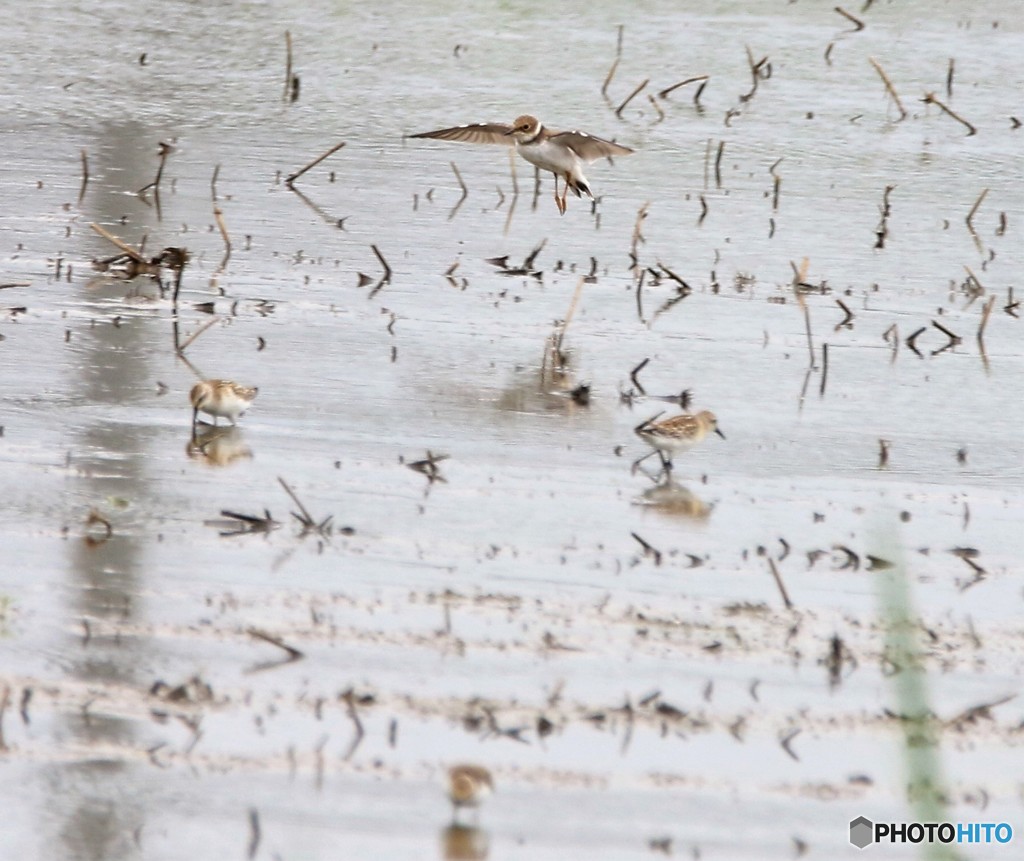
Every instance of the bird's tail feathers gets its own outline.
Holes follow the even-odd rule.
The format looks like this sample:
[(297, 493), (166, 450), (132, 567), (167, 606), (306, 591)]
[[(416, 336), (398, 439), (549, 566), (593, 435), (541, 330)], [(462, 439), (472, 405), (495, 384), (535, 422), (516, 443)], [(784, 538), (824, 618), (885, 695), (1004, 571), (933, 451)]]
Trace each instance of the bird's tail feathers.
[(568, 183), (569, 187), (577, 197), (581, 197), (585, 195), (592, 200), (594, 199), (590, 189), (585, 180), (571, 179)]

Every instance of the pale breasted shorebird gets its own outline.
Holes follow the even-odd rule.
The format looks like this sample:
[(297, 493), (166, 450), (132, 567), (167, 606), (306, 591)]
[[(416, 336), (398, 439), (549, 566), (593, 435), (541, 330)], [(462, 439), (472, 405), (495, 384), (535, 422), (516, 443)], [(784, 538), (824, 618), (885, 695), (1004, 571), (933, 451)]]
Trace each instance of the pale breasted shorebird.
[[(544, 170), (552, 172), (555, 178), (555, 200), (560, 213), (565, 214), (567, 192), (571, 189), (579, 198), (583, 194), (593, 200), (593, 195), (582, 170), (583, 165), (602, 157), (630, 155), (634, 150), (616, 143), (579, 131), (558, 132), (545, 128), (538, 119), (530, 115), (519, 116), (511, 125), (500, 123), (478, 123), (411, 135), (412, 138), (429, 138), (464, 142), (514, 145), (518, 153), (527, 161)], [(558, 195), (558, 182), (560, 178), (567, 183), (562, 195)]]
[(488, 769), (481, 766), (469, 764), (459, 764), (449, 768), (447, 775), (447, 792), (453, 806), (453, 822), (457, 818), (459, 810), (463, 807), (476, 808), (495, 790), (492, 776)]
[(694, 415), (684, 414), (660, 421), (655, 421), (659, 414), (643, 422), (634, 429), (635, 433), (652, 446), (659, 455), (664, 470), (672, 470), (672, 454), (681, 451), (687, 451), (703, 441), (708, 434), (714, 432), (725, 440), (725, 435), (718, 427), (716, 418), (713, 413), (705, 410)]
[(201, 411), (213, 417), (215, 426), (217, 417), (226, 417), (234, 425), (238, 417), (244, 413), (258, 394), (258, 388), (246, 388), (231, 381), (210, 379), (200, 382), (194, 385), (190, 392), (190, 400), (193, 407), (192, 425), (195, 429), (198, 413)]

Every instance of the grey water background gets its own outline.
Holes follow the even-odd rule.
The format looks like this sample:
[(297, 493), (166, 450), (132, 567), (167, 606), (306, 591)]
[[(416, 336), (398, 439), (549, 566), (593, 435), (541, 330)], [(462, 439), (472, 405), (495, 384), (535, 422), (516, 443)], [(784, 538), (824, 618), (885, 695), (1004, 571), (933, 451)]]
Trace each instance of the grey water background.
[[(1011, 699), (975, 721), (955, 718), (1020, 689), (1021, 347), (1013, 300), (1022, 265), (1021, 14), (1009, 3), (870, 4), (859, 33), (828, 4), (711, 2), (688, 4), (396, 4), (50, 3), (8, 17), (0, 149), (0, 449), (4, 809), (0, 840), (12, 857), (131, 858), (246, 855), (257, 810), (260, 857), (452, 857), (440, 772), (462, 758), (489, 765), (500, 789), (480, 821), (492, 858), (651, 857), (651, 839), (709, 858), (836, 857), (852, 816), (910, 816), (876, 582), (896, 570), (909, 578), (951, 820), (1020, 820), (1019, 701)], [(516, 162), (517, 198), (503, 149), (403, 140), (405, 134), (466, 122), (510, 120), (525, 111), (634, 146), (636, 155), (587, 170), (599, 206), (573, 199), (560, 218), (546, 176), (535, 203), (530, 165)], [(126, 283), (92, 271), (90, 261), (116, 253), (89, 222), (147, 248), (187, 247), (180, 326), (189, 335), (211, 318), (194, 306), (213, 301), (217, 322), (185, 351), (197, 371), (261, 388), (253, 410), (205, 457), (190, 445), (188, 390), (197, 377), (173, 352), (170, 300), (145, 278)], [(631, 429), (686, 387), (727, 433), (678, 458), (671, 505), (631, 462), (646, 451)], [(678, 273), (694, 292), (661, 314), (675, 283), (645, 276), (640, 317), (630, 256), (638, 213), (645, 205), (639, 265)], [(274, 516), (283, 526), (267, 535), (223, 537), (209, 524), (224, 509)], [(564, 340), (571, 368), (552, 375), (546, 346), (580, 279), (593, 269)], [(355, 532), (302, 536), (282, 476), (313, 515)], [(252, 673), (279, 653), (247, 632), (255, 627), (302, 649), (304, 660)], [(539, 243), (542, 278), (503, 276), (488, 258), (525, 258)], [(171, 143), (157, 209), (134, 193), (154, 178), (159, 142)], [(284, 31), (291, 31), (300, 100), (283, 102)], [(303, 201), (281, 179), (342, 139), (347, 146), (297, 182)], [(805, 261), (814, 368), (792, 277)], [(697, 110), (691, 84), (652, 104), (646, 96), (693, 75), (710, 76)], [(448, 455), (434, 484), (405, 465), (430, 453)], [(226, 264), (209, 185), (218, 164), (217, 197), (233, 246)], [(885, 249), (874, 248), (885, 186), (893, 186)], [(834, 636), (848, 649), (839, 685), (828, 682)], [(870, 59), (883, 66), (909, 113), (902, 121)], [(772, 68), (752, 98), (747, 50)], [(930, 91), (974, 125), (976, 135), (922, 99)], [(605, 98), (601, 95), (623, 23), (622, 56)], [(776, 562), (794, 607), (786, 611), (767, 561)], [(988, 297), (995, 297), (981, 352), (976, 336)], [(173, 700), (150, 691), (202, 679)], [(589, 406), (568, 396), (581, 381), (592, 387)], [(646, 78), (651, 83), (617, 116), (614, 109)], [(393, 272), (375, 293), (381, 271), (374, 244)], [(869, 571), (867, 553), (900, 564)], [(940, 353), (947, 340), (933, 320), (963, 339)], [(80, 200), (82, 149), (91, 175)], [(629, 374), (645, 358), (639, 395)]]

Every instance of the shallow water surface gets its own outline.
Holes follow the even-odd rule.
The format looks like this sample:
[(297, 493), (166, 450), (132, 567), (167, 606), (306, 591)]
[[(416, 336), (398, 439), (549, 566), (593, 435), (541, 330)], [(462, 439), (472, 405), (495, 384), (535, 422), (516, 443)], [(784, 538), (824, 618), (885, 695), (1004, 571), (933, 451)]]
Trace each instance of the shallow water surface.
[[(871, 4), (860, 32), (829, 6), (803, 3), (589, 4), (436, 4), (413, 15), (406, 6), (164, 4), (156, 10), (105, 0), (79, 10), (51, 3), (10, 23), (11, 71), (2, 107), (0, 329), (0, 515), (1, 751), (7, 766), (0, 844), (21, 858), (337, 857), (474, 858), (837, 857), (854, 816), (902, 822), (920, 814), (906, 788), (935, 780), (948, 821), (1019, 821), (1020, 670), (1022, 357), (1015, 300), (1024, 210), (1019, 103), (1023, 22), (1002, 4)], [(525, 111), (625, 143), (637, 153), (587, 170), (598, 203), (574, 199), (559, 217), (549, 181), (501, 149), (407, 139), (404, 135), (465, 122), (508, 121)], [(667, 481), (632, 428), (658, 413), (675, 414), (684, 389), (726, 432), (679, 456)], [(187, 392), (198, 377), (230, 378), (261, 391), (238, 427), (190, 431)], [(92, 264), (118, 252), (90, 223), (153, 256), (169, 246), (189, 251), (175, 312), (172, 270), (129, 280)], [(499, 793), (455, 830), (441, 785), (445, 767), (465, 759), (491, 768)], [(936, 772), (905, 755), (905, 716), (926, 710)], [(291, 31), (299, 100), (283, 102), (285, 31)], [(917, 664), (926, 701), (909, 703), (896, 680)], [(342, 140), (347, 145), (288, 187), (283, 178)], [(170, 145), (158, 195), (135, 193), (155, 178), (161, 141)], [(225, 511), (275, 522), (239, 535)], [(908, 613), (912, 659), (896, 647), (900, 613)], [(903, 120), (869, 58), (882, 67), (907, 111)], [(662, 98), (659, 90), (707, 74), (698, 107), (691, 83)], [(929, 92), (976, 128), (975, 133), (923, 97)], [(622, 23), (621, 58), (603, 96)]]

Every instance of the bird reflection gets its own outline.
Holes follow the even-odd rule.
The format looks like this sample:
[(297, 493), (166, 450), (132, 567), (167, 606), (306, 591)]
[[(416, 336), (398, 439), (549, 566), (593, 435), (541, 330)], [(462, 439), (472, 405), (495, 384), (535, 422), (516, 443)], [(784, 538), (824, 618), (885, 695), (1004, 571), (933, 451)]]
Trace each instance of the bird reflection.
[(245, 443), (241, 430), (234, 426), (214, 426), (199, 424), (191, 435), (186, 446), (186, 454), (190, 459), (202, 461), (213, 467), (223, 467), (240, 460), (253, 458), (252, 449)]
[(477, 827), (472, 827), (453, 823), (441, 831), (441, 838), (442, 858), (446, 861), (485, 861), (489, 855), (489, 838), (487, 832)]
[(676, 515), (696, 520), (706, 519), (711, 513), (713, 506), (706, 503), (688, 488), (674, 481), (669, 473), (661, 473), (661, 480), (652, 487), (648, 488), (635, 500), (635, 504), (649, 506), (667, 514)]

